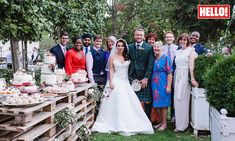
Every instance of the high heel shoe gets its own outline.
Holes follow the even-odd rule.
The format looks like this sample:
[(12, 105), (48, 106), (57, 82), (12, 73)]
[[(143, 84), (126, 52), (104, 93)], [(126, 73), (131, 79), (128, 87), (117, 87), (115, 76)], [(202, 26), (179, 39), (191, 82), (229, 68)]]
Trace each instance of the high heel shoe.
[(157, 128), (161, 127), (162, 124), (160, 124), (162, 123), (158, 124), (152, 127), (154, 127), (154, 129), (159, 129)]

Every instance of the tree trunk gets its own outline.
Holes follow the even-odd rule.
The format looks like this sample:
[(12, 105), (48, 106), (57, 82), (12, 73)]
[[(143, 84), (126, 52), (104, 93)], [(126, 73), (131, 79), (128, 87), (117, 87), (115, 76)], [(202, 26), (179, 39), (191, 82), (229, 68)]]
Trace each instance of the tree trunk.
[(23, 65), (23, 69), (28, 70), (28, 63), (27, 50), (27, 41), (22, 41), (22, 59)]
[(28, 50), (27, 45), (27, 41), (24, 41), (25, 46), (24, 44), (25, 50), (25, 69), (28, 70), (28, 56), (27, 55), (28, 51), (27, 48)]
[(16, 72), (19, 68), (19, 58), (18, 60), (19, 47), (18, 40), (16, 38), (12, 37), (11, 37), (10, 41), (11, 49), (12, 58), (13, 72)]

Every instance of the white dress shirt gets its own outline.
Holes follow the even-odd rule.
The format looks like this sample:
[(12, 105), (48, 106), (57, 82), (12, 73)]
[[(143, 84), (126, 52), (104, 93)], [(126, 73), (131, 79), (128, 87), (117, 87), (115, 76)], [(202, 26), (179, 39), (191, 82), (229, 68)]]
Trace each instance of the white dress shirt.
[(171, 63), (173, 63), (174, 57), (175, 57), (178, 46), (174, 44), (169, 44), (171, 45), (165, 44), (162, 49), (162, 54), (169, 55), (167, 54), (168, 52), (168, 47), (170, 49), (171, 55), (172, 56), (169, 56), (171, 60)]
[[(86, 64), (87, 68), (88, 76), (90, 82), (93, 83), (95, 82), (93, 76), (94, 75), (92, 70), (93, 68), (93, 58), (91, 52), (89, 51), (86, 56)], [(97, 51), (101, 49), (102, 48), (98, 48), (94, 47), (92, 48)], [(100, 75), (104, 74), (104, 72), (100, 72), (102, 73)]]
[[(86, 52), (86, 48), (87, 47), (83, 46), (83, 51), (85, 55)], [(90, 52), (90, 48), (92, 47), (88, 46), (87, 49), (88, 47), (88, 54)]]
[(143, 44), (143, 40), (141, 43), (137, 43), (136, 41), (135, 46), (140, 45), (141, 48)]
[(67, 51), (66, 47), (68, 46), (64, 46), (61, 44), (59, 44), (63, 53), (64, 53), (64, 57), (66, 55)]

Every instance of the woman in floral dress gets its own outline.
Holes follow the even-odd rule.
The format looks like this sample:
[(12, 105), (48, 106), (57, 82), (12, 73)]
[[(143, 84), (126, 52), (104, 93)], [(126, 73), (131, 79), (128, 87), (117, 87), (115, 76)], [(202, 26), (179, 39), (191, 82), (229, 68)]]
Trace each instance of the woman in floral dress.
[(154, 64), (152, 78), (151, 84), (152, 88), (153, 100), (153, 107), (157, 109), (158, 114), (160, 117), (160, 123), (155, 126), (154, 127), (159, 130), (165, 130), (167, 127), (167, 112), (169, 105), (170, 107), (171, 99), (171, 92), (172, 74), (172, 70), (171, 65), (170, 58), (164, 54), (165, 55), (162, 55), (161, 50), (162, 43), (160, 42), (156, 42), (155, 44), (154, 42), (153, 48), (155, 55), (155, 59), (156, 57)]

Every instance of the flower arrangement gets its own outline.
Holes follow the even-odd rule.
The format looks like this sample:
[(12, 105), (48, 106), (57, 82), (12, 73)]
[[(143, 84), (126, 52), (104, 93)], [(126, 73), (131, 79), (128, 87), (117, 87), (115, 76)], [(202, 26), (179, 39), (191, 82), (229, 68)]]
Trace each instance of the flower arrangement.
[(80, 141), (91, 141), (92, 139), (91, 134), (91, 130), (85, 126), (84, 125), (80, 127), (78, 131), (77, 129), (77, 134)]
[(73, 122), (74, 124), (77, 120), (77, 116), (76, 113), (73, 109), (73, 108), (72, 104), (70, 107), (66, 108), (59, 112), (55, 114), (55, 121), (60, 127), (65, 128), (72, 124)]
[(97, 86), (93, 87), (89, 89), (88, 90), (88, 99), (94, 99), (92, 100), (96, 101), (96, 103), (100, 102), (101, 99), (104, 98), (103, 91), (103, 86)]

